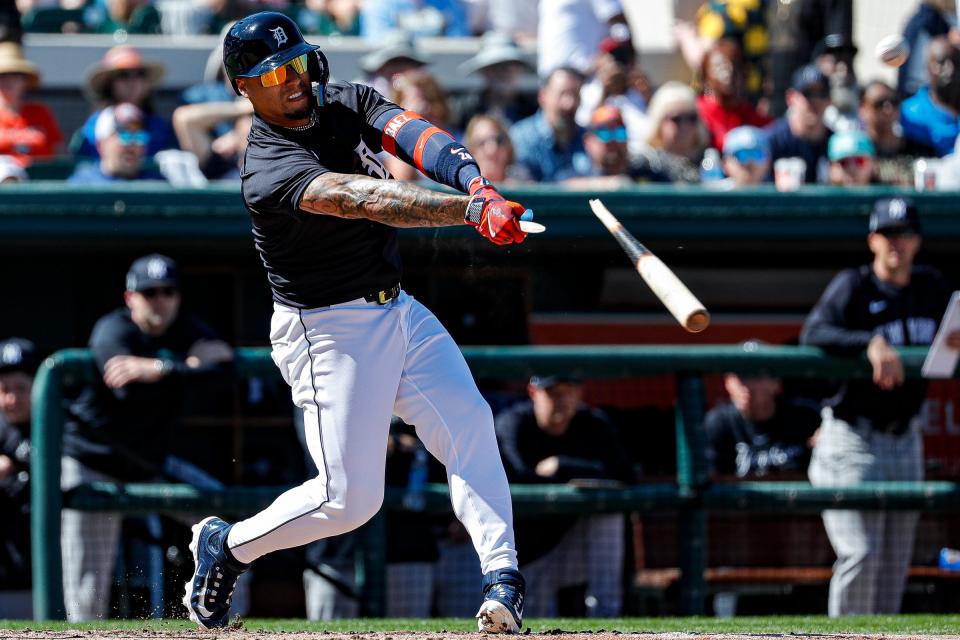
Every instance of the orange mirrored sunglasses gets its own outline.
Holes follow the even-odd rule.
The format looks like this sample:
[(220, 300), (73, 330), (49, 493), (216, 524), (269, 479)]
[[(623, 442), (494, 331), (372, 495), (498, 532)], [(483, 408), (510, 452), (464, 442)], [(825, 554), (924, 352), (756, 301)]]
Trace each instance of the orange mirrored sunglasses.
[(287, 69), (290, 68), (298, 75), (303, 73), (307, 70), (308, 54), (302, 54), (272, 70), (264, 73), (259, 76), (261, 83), (263, 87), (273, 87), (284, 83), (287, 78)]

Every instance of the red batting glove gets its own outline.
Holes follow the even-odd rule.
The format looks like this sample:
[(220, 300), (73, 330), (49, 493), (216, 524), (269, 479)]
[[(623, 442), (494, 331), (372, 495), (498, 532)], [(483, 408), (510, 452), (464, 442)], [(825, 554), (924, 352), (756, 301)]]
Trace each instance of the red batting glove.
[(475, 227), (480, 234), (495, 244), (500, 245), (523, 242), (527, 235), (519, 226), (519, 221), (525, 210), (519, 203), (508, 201), (492, 186), (484, 179), (477, 179), (470, 187), (471, 200), (469, 201), (465, 217), (465, 222)]

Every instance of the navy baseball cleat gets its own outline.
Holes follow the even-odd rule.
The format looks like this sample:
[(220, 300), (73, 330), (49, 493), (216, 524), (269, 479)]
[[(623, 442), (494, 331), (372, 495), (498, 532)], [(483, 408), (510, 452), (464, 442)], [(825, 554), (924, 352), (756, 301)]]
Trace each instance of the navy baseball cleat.
[(525, 580), (518, 570), (509, 568), (489, 572), (484, 575), (482, 583), (484, 601), (477, 615), (479, 631), (493, 633), (517, 633), (521, 630), (523, 605), (525, 593)]
[(195, 573), (191, 581), (186, 582), (183, 603), (187, 609), (190, 619), (205, 629), (227, 627), (232, 596), (238, 577), (250, 567), (230, 557), (225, 547), (227, 538), (231, 525), (216, 517), (208, 517), (192, 527), (193, 535), (189, 548), (193, 555), (195, 566)]

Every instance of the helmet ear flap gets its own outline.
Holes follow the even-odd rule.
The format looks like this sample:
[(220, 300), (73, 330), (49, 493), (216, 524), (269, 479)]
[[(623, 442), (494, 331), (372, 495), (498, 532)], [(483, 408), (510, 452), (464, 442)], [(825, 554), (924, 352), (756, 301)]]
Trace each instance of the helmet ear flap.
[(311, 83), (316, 83), (314, 90), (318, 106), (323, 106), (325, 102), (325, 89), (329, 79), (329, 65), (325, 56), (321, 50), (318, 48), (313, 51), (314, 55), (308, 56), (308, 72)]

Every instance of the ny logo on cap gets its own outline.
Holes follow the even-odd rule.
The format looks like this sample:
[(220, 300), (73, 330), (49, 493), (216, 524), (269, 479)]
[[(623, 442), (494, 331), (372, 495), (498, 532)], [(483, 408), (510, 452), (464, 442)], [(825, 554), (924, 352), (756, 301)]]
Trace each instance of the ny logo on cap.
[(891, 219), (897, 220), (905, 218), (907, 213), (907, 205), (905, 201), (899, 198), (895, 198), (890, 201), (888, 212)]
[(21, 364), (23, 358), (21, 346), (12, 342), (5, 345), (0, 353), (0, 359), (4, 364), (11, 365)]
[(159, 258), (154, 258), (149, 261), (147, 265), (147, 275), (152, 279), (164, 279), (167, 275), (167, 265), (165, 261)]
[(277, 41), (278, 45), (282, 45), (288, 41), (288, 39), (282, 27), (278, 27), (270, 30), (274, 37)]

